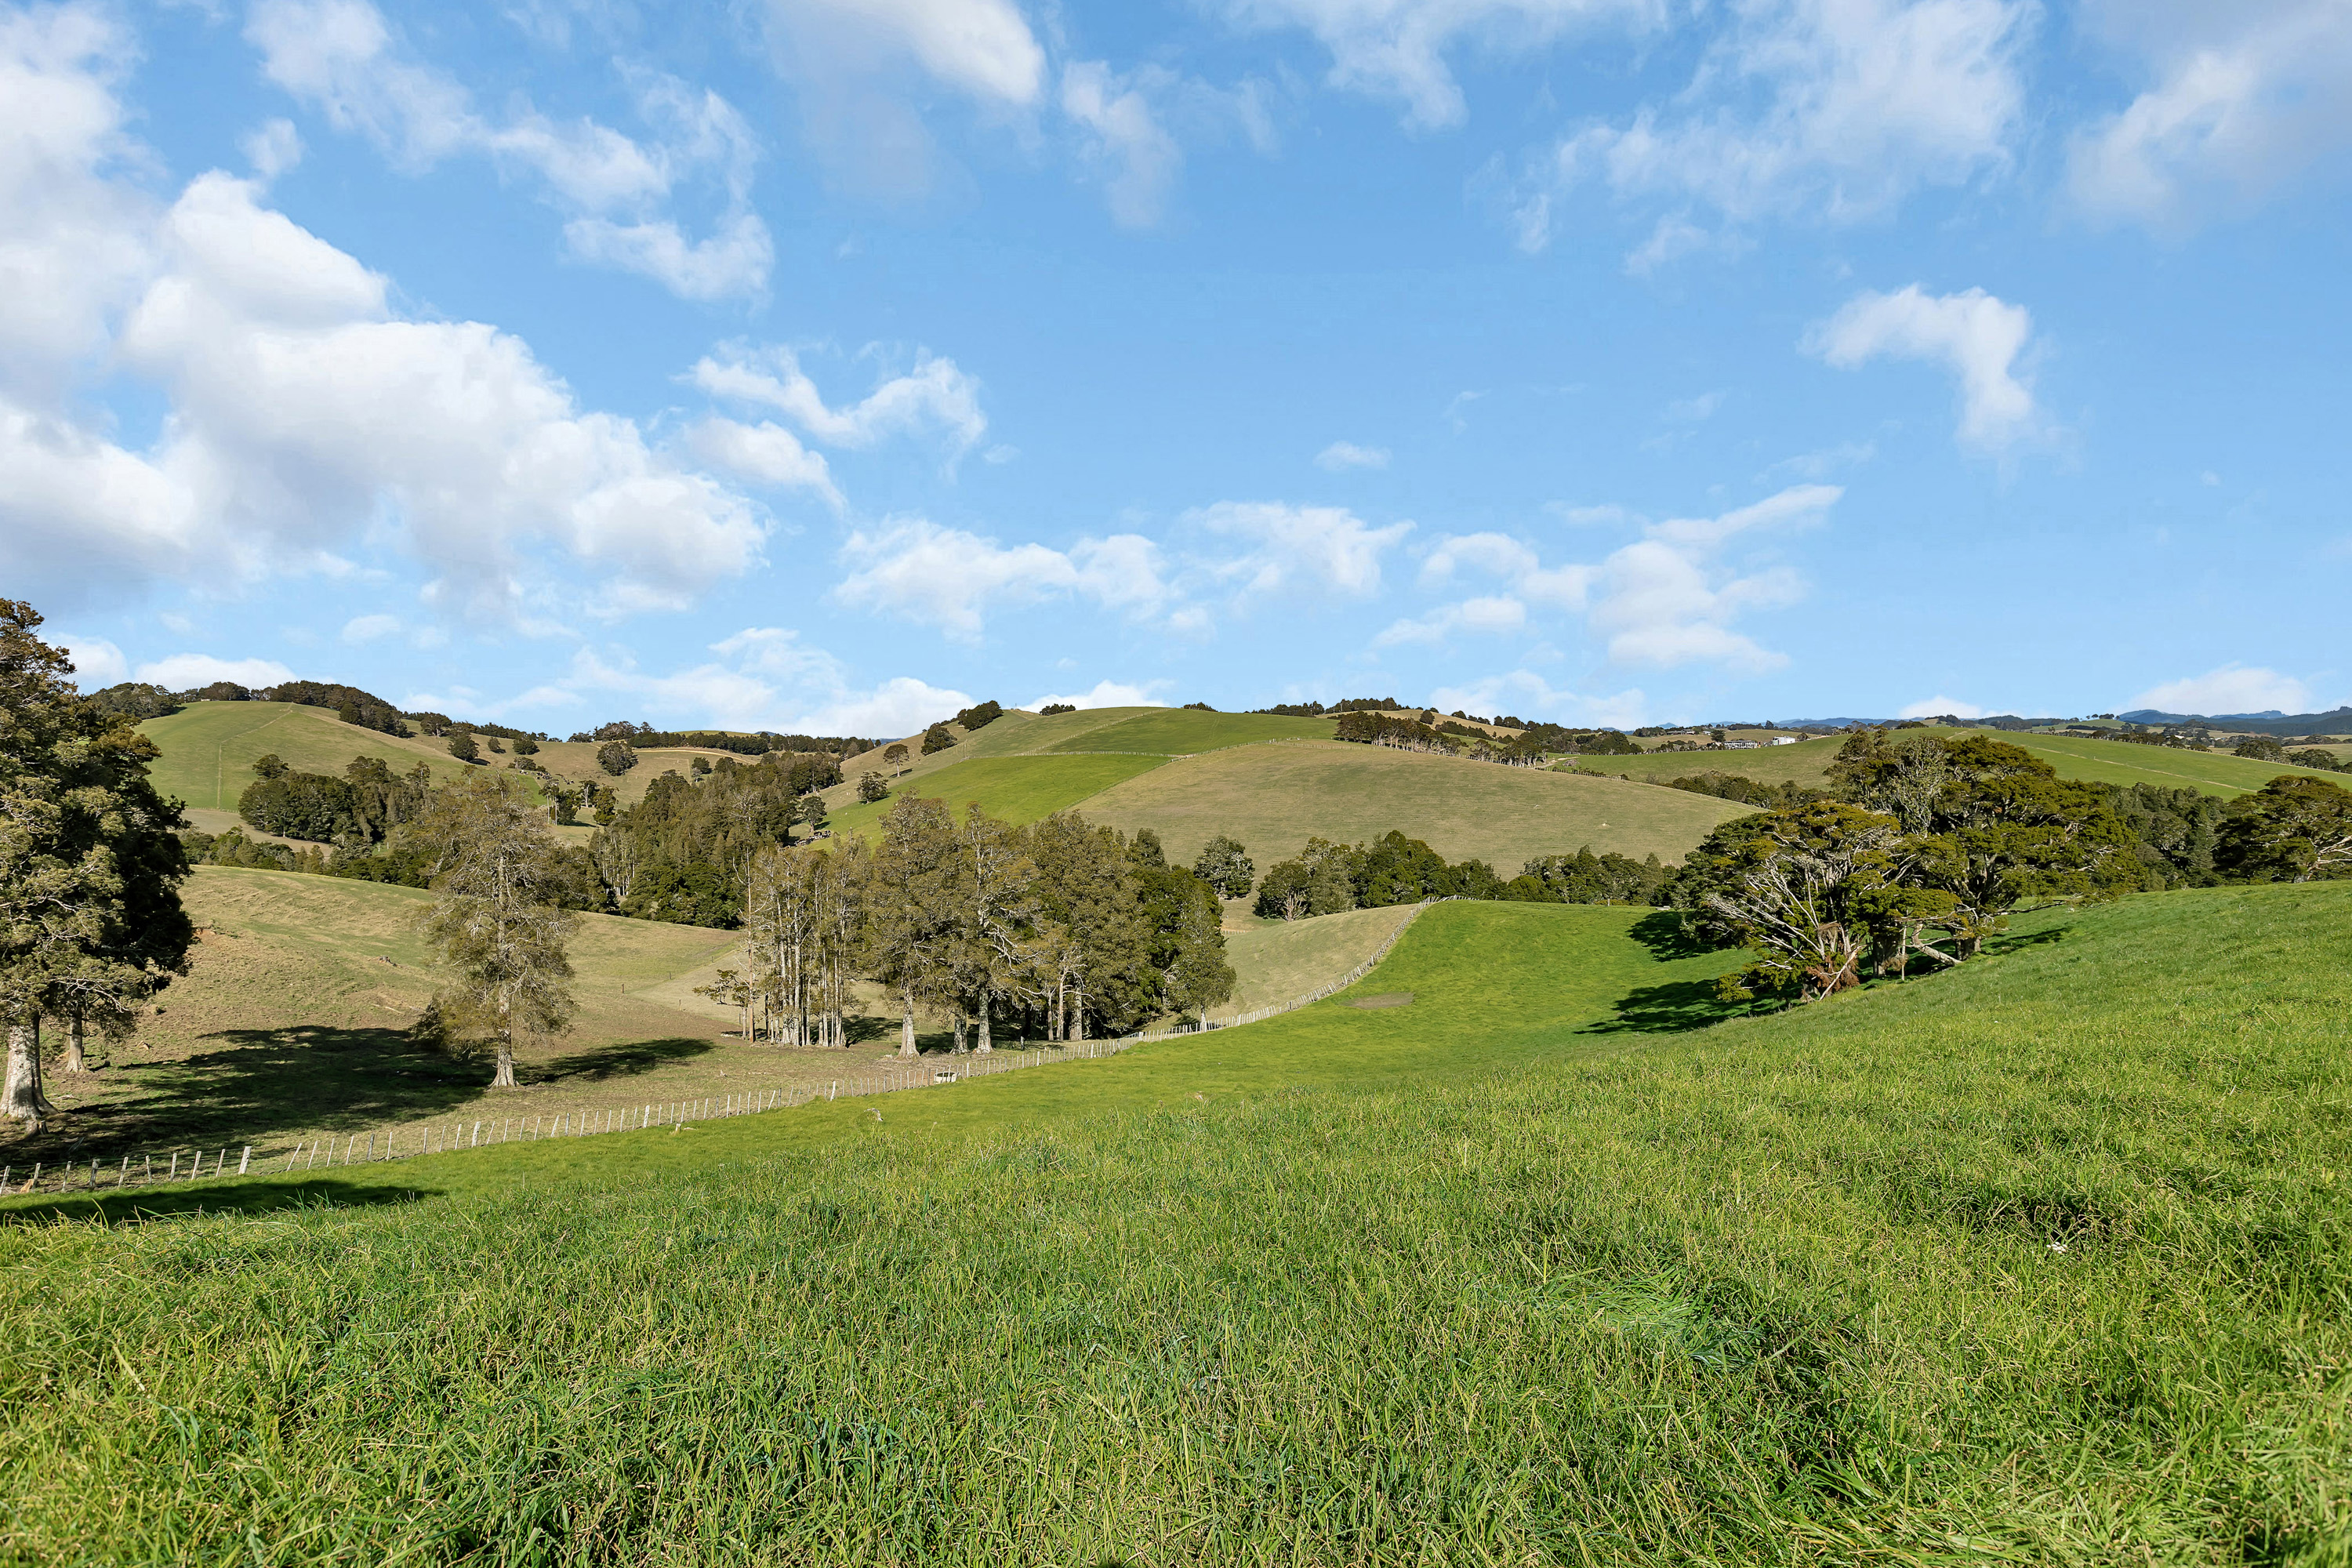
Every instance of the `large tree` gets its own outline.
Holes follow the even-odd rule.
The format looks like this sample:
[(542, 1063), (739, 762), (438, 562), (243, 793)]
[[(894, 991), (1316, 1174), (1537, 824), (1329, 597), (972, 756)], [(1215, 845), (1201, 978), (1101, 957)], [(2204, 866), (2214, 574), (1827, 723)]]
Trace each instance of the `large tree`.
[(126, 714), (109, 711), (79, 697), (68, 681), (70, 660), (35, 635), (42, 618), (27, 604), (0, 599), (0, 1015), (7, 1026), (8, 1049), (0, 1112), (39, 1130), (50, 1109), (41, 1085), (40, 1026), (43, 1015), (122, 1027), (135, 1005), (184, 968), (194, 933), (176, 890), (188, 873), (188, 860), (173, 829), (184, 825), (177, 805), (160, 797), (145, 772), (156, 752)]
[(518, 1031), (544, 1037), (566, 1030), (574, 1013), (567, 944), (577, 917), (562, 904), (570, 880), (544, 817), (501, 778), (484, 775), (441, 793), (418, 832), (435, 850), (433, 886), (439, 895), (425, 919), (425, 932), (459, 978), (442, 999), (444, 1016), (488, 1033), (497, 1055), (492, 1088), (515, 1088), (514, 1043)]
[(900, 1057), (917, 1056), (916, 1013), (919, 1004), (946, 999), (963, 912), (962, 866), (954, 824), (945, 805), (938, 800), (911, 795), (900, 797), (883, 819), (881, 842), (872, 858), (870, 876), (871, 899), (865, 920), (870, 973), (898, 994), (901, 1014)]
[(2225, 873), (2246, 879), (2296, 882), (2352, 877), (2352, 794), (2330, 781), (2298, 775), (2274, 777), (2263, 789), (2230, 804), (2223, 819), (2215, 862)]

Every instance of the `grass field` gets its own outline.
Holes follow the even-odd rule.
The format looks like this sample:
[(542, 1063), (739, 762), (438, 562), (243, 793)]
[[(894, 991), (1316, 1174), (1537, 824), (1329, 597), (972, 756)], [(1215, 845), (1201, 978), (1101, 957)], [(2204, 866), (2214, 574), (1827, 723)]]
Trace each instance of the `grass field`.
[[(944, 800), (959, 817), (967, 804), (976, 800), (990, 815), (1020, 826), (1076, 805), (1105, 789), (1162, 764), (1163, 758), (1149, 755), (1098, 754), (1076, 756), (1010, 756), (973, 758), (914, 777), (893, 781), (893, 795), (916, 795)], [(832, 812), (828, 822), (836, 835), (868, 835), (892, 805), (888, 800), (874, 803), (856, 803)]]
[[(1368, 1013), (1327, 1004), (1261, 1026), (1144, 1047), (1111, 1060), (692, 1129), (457, 1154), (319, 1178), (196, 1185), (167, 1224), (21, 1223), (0, 1237), (5, 1552), (20, 1562), (1055, 1563), (2340, 1563), (2352, 1544), (2352, 1272), (2347, 1268), (2352, 1096), (2345, 1044), (2352, 889), (2337, 885), (2168, 893), (2033, 921), (1963, 971), (1688, 1034), (1717, 956), (1684, 954), (1655, 917), (1604, 909), (1445, 904), (1427, 912), (1362, 989), (1414, 994), (1411, 1006)], [(91, 1205), (13, 1201), (19, 1222)]]
[(1410, 905), (1357, 910), (1295, 921), (1251, 921), (1244, 929), (1225, 931), (1226, 953), (1237, 974), (1235, 994), (1213, 1011), (1213, 1016), (1234, 1016), (1305, 995), (1349, 973), (1370, 957), (1391, 933), (1414, 918), (1414, 907)]
[(1175, 761), (1089, 798), (1082, 808), (1088, 817), (1128, 830), (1149, 826), (1160, 833), (1171, 858), (1190, 863), (1209, 837), (1223, 832), (1245, 843), (1260, 869), (1297, 853), (1311, 834), (1356, 842), (1396, 828), (1424, 841), (1450, 860), (1483, 858), (1507, 878), (1533, 855), (1574, 852), (1582, 847), (1675, 862), (1718, 823), (1751, 808), (1644, 785), (1342, 742), (1294, 742), (1223, 750)]
[[(2242, 759), (2221, 752), (2200, 752), (2089, 738), (1985, 731), (1976, 731), (2022, 748), (2047, 761), (2061, 777), (2126, 784), (2147, 783), (2170, 788), (2195, 787), (2211, 795), (2231, 796), (2254, 791), (2281, 773), (2307, 773), (2313, 771)], [(1841, 736), (1744, 752), (1654, 752), (1641, 757), (1592, 757), (1586, 763), (1609, 773), (1659, 780), (1717, 771), (1770, 783), (1790, 782), (1820, 788), (1826, 784), (1827, 769), (1844, 742)]]
[(1210, 713), (1189, 710), (1150, 710), (1056, 742), (1053, 749), (1063, 752), (1126, 752), (1186, 754), (1273, 740), (1330, 739), (1334, 726), (1333, 720), (1271, 715)]
[(341, 722), (332, 710), (291, 703), (206, 701), (191, 704), (178, 713), (144, 721), (139, 727), (163, 752), (149, 773), (162, 793), (200, 808), (234, 812), (244, 789), (255, 780), (250, 764), (264, 754), (275, 752), (296, 770), (340, 776), (354, 756), (381, 759), (396, 773), (405, 773), (421, 760), (445, 779), (478, 771), (451, 758), (443, 743), (420, 738), (405, 740)]

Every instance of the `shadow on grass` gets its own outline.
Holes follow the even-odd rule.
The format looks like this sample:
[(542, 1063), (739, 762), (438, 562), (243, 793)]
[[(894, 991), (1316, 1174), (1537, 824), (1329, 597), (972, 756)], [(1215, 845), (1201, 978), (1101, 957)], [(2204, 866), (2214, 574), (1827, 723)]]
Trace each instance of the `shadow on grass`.
[(230, 1186), (195, 1185), (184, 1191), (157, 1185), (84, 1194), (65, 1194), (12, 1200), (0, 1209), (0, 1226), (25, 1226), (65, 1220), (85, 1223), (101, 1219), (111, 1226), (196, 1214), (253, 1215), (301, 1208), (379, 1206), (416, 1202), (438, 1195), (437, 1189), (383, 1183), (363, 1183), (345, 1178), (292, 1178), (285, 1180), (244, 1181)]
[(1684, 1032), (1777, 1007), (1778, 1003), (1725, 1001), (1718, 996), (1713, 978), (1670, 983), (1634, 990), (1616, 1003), (1616, 1016), (1588, 1026), (1580, 1032), (1595, 1034)]
[(1629, 930), (1628, 934), (1663, 963), (1696, 957), (1718, 950), (1717, 945), (1700, 937), (1678, 910), (1656, 910), (1639, 919)]
[(2063, 942), (2072, 933), (2072, 928), (2061, 926), (2030, 932), (2000, 934), (1988, 939), (1983, 944), (1982, 952), (1986, 955), (2001, 955), (2022, 951), (2033, 947)]
[(640, 1075), (713, 1050), (715, 1041), (691, 1037), (670, 1037), (608, 1045), (557, 1058), (533, 1069), (524, 1069), (529, 1083), (551, 1083), (577, 1079), (597, 1082)]

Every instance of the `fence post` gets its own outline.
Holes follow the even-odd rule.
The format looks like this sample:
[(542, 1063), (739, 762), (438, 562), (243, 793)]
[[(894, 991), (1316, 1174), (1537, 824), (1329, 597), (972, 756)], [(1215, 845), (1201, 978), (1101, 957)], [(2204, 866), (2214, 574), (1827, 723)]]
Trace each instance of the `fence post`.
[(247, 1174), (249, 1167), (252, 1150), (250, 1145), (244, 1147), (241, 1158), (238, 1174), (242, 1176)]

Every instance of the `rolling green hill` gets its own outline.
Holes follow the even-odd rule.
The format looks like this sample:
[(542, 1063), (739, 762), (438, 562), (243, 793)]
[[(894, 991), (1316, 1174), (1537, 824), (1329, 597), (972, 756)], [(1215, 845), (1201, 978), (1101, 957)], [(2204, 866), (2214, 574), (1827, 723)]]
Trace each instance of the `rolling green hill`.
[(397, 773), (406, 773), (421, 760), (444, 777), (456, 778), (472, 770), (448, 754), (443, 742), (420, 738), (402, 739), (341, 722), (331, 710), (287, 703), (205, 701), (191, 704), (178, 713), (144, 721), (139, 727), (162, 751), (150, 773), (162, 793), (205, 810), (234, 812), (243, 790), (255, 780), (251, 763), (274, 752), (296, 770), (339, 776), (356, 755), (380, 759)]
[[(1118, 783), (1163, 764), (1161, 755), (1093, 754), (1077, 756), (1023, 755), (970, 758), (894, 784), (894, 795), (911, 793), (944, 800), (959, 816), (968, 803), (976, 802), (989, 814), (1019, 826), (1075, 805)], [(887, 802), (856, 803), (831, 813), (830, 825), (835, 834), (867, 834), (890, 805)]]
[(1326, 718), (1300, 718), (1273, 715), (1210, 713), (1185, 710), (1150, 710), (1055, 742), (1052, 749), (1060, 752), (1131, 752), (1174, 755), (1201, 752), (1264, 741), (1331, 738), (1335, 721)]
[[(26, 1560), (226, 1561), (262, 1540), (348, 1561), (562, 1558), (545, 1543), (594, 1540), (609, 1561), (1602, 1563), (2338, 1563), (2352, 1542), (2347, 1225), (2352, 886), (2180, 891), (2039, 917), (1962, 970), (1692, 1033), (1721, 955), (1684, 953), (1654, 918), (1618, 910), (1454, 904), (1429, 910), (1360, 989), (1414, 998), (1377, 1013), (1327, 1003), (1264, 1025), (1150, 1045), (1113, 1059), (672, 1131), (541, 1143), (109, 1201), (178, 1210), (173, 1224), (17, 1225), (0, 1237), (8, 1385), (43, 1391), (7, 1408), (11, 1552)], [(90, 1202), (16, 1199), (0, 1213), (87, 1215)]]

